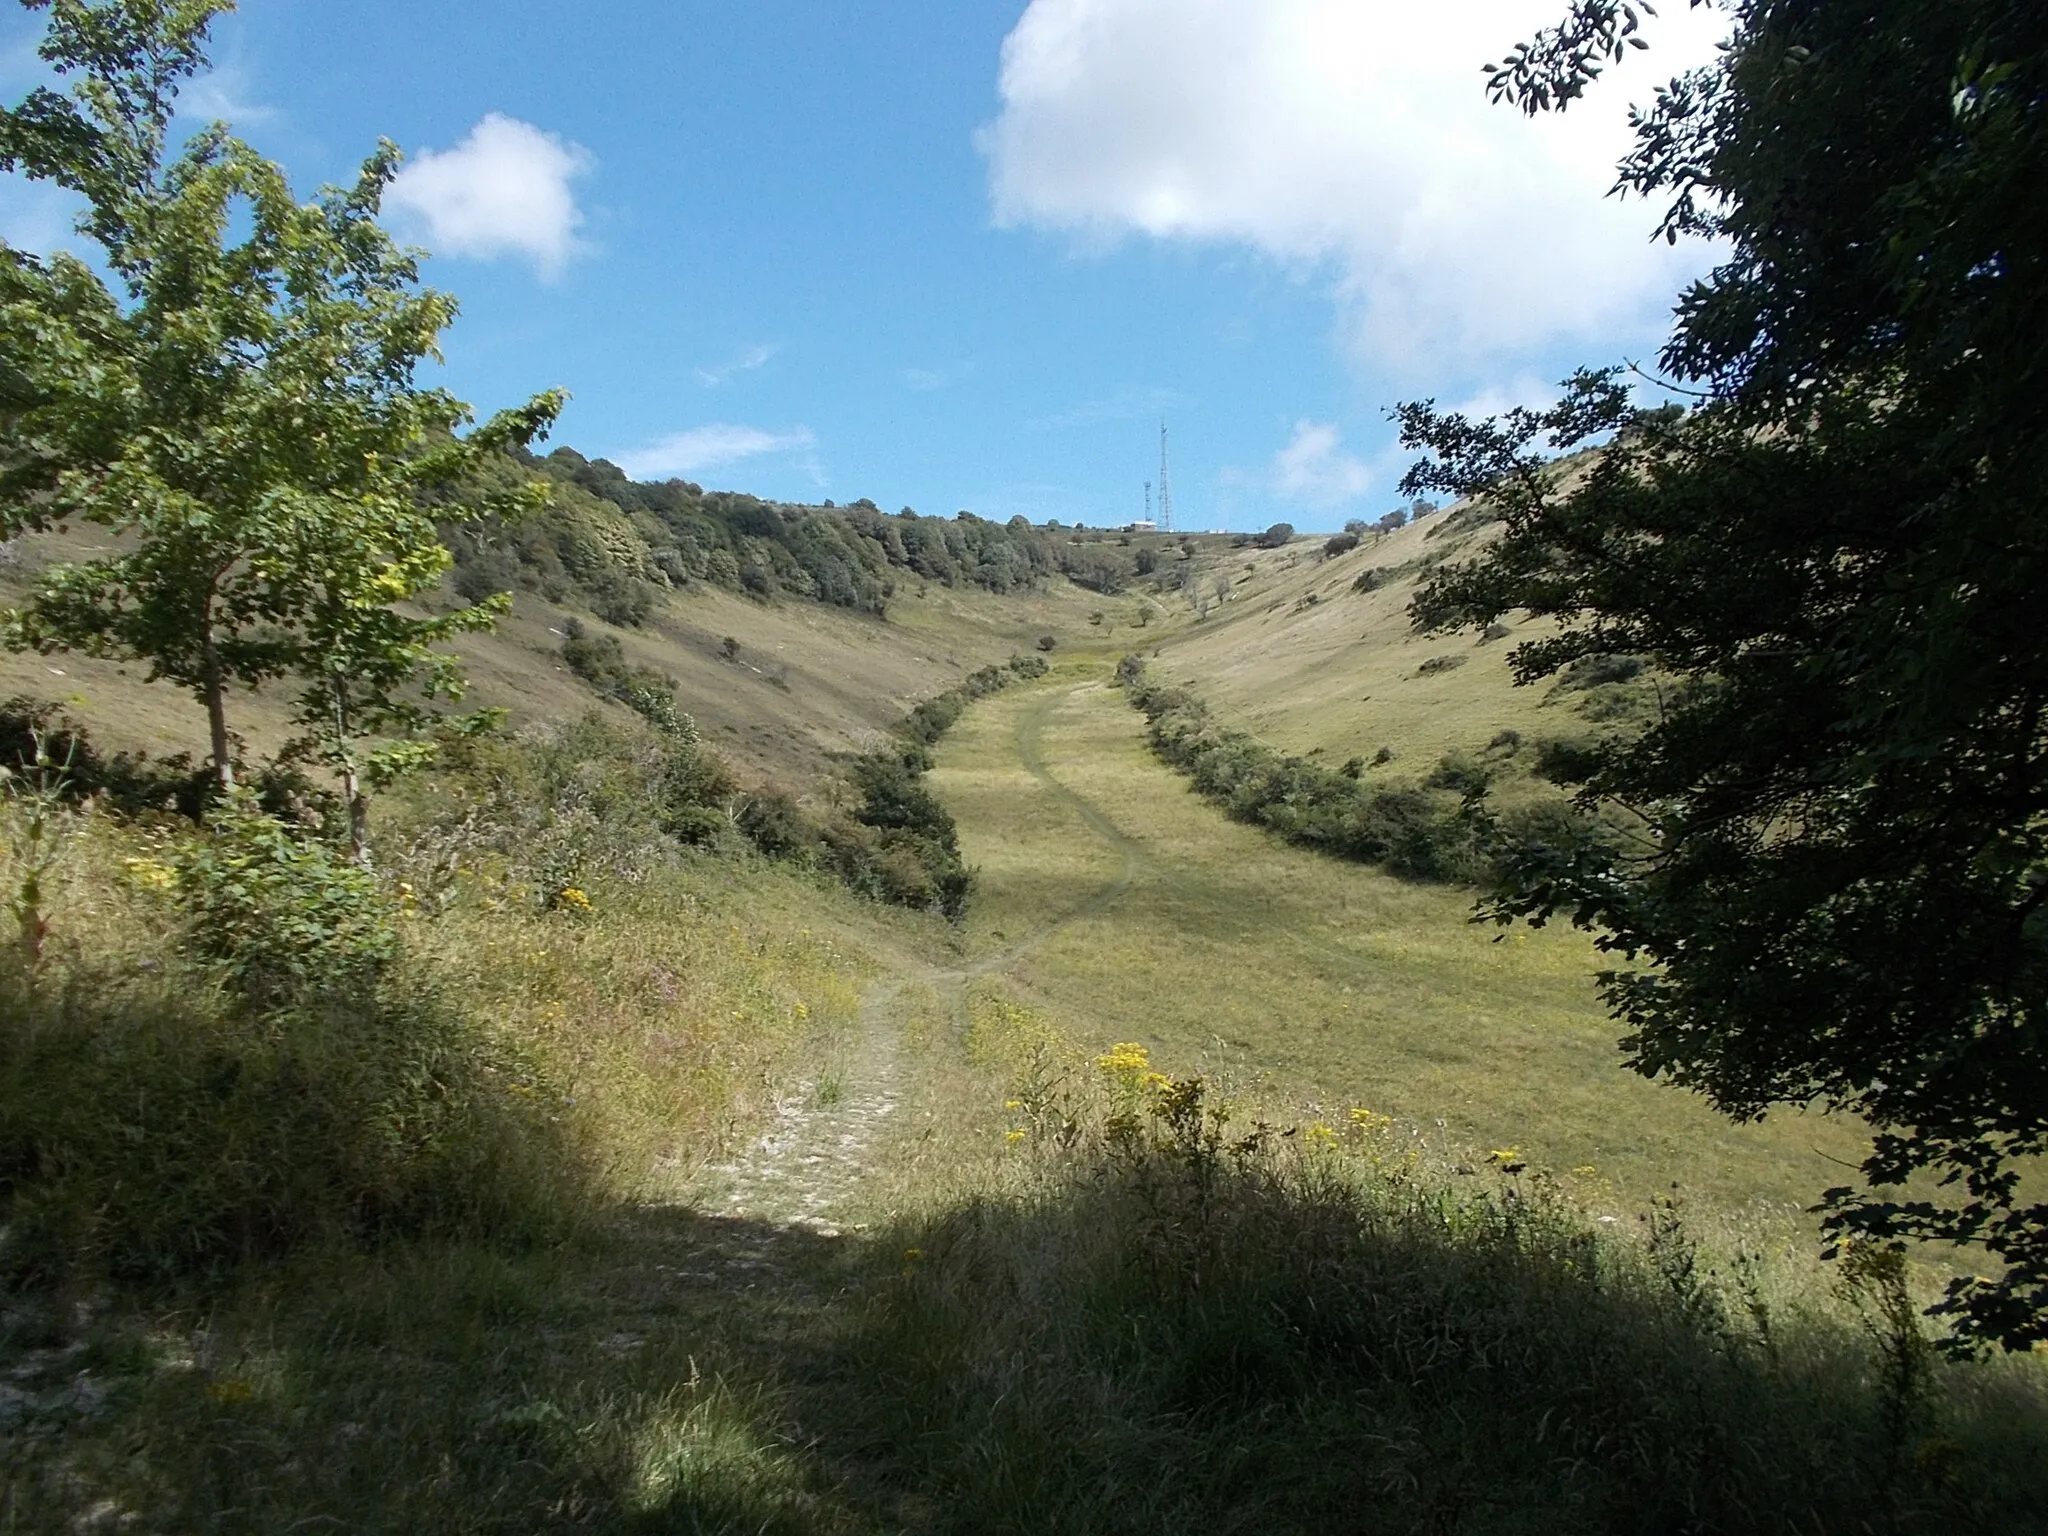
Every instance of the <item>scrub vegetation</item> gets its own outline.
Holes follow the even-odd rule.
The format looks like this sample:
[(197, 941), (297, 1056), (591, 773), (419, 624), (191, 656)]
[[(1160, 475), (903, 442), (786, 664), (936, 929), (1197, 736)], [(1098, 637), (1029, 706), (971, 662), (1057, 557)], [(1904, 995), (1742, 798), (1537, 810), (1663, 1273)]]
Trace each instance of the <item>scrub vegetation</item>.
[[(2048, 1377), (2038, 1350), (1969, 1359), (1973, 1345), (2031, 1339), (2026, 1104), (1969, 1188), (2015, 1265), (1901, 1235), (1963, 1236), (1922, 1193), (1824, 1237), (1814, 1199), (1841, 1167), (1905, 1156), (1882, 1102), (1810, 1093), (1746, 1100), (1743, 1120), (1626, 1067), (1598, 947), (1615, 933), (1489, 925), (1538, 851), (1611, 877), (1598, 894), (1627, 916), (1628, 850), (1674, 825), (1595, 791), (1713, 693), (1661, 643), (1592, 644), (1579, 601), (1498, 601), (1555, 553), (1531, 528), (1608, 494), (1628, 450), (1512, 465), (1535, 500), (1516, 504), (1471, 465), (1495, 438), (1417, 409), (1467, 499), (1410, 506), (1326, 540), (1169, 538), (771, 503), (533, 449), (561, 402), (552, 392), (485, 423), (411, 379), (451, 312), (375, 225), (396, 152), (380, 148), (354, 188), (297, 202), (277, 168), (222, 130), (168, 152), (174, 87), (202, 67), (216, 1), (54, 0), (46, 49), (83, 87), (0, 115), (0, 162), (81, 193), (106, 266), (0, 252), (0, 332), (13, 370), (0, 423), (12, 678), (39, 683), (0, 714), (0, 1530), (508, 1532), (1915, 1532), (2048, 1530)], [(1635, 13), (1591, 0), (1503, 72), (1516, 94), (1584, 85), (1544, 69), (1623, 50)], [(1972, 55), (1954, 111), (2006, 123), (2014, 71)], [(2040, 872), (2018, 855), (1971, 873), (2001, 891)], [(325, 430), (285, 430), (311, 379)]]

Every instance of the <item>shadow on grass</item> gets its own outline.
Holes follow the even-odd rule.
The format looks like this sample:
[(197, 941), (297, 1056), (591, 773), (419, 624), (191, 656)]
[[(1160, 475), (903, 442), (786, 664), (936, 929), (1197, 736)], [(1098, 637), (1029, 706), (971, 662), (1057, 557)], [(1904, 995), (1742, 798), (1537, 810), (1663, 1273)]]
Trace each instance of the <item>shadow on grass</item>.
[(1033, 1192), (969, 1202), (861, 1240), (662, 1207), (611, 1212), (577, 1244), (527, 1250), (443, 1245), (303, 1255), (208, 1306), (97, 1327), (19, 1298), (7, 1314), (4, 1529), (393, 1532), (1612, 1532), (2041, 1530), (2048, 1414), (2039, 1373), (2010, 1366), (1945, 1371), (1924, 1357), (1902, 1392), (1853, 1316), (1804, 1311), (1706, 1269), (1671, 1227), (1646, 1249), (1587, 1230), (1573, 1214), (1514, 1190), (1466, 1198), (1333, 1173), (1320, 1162), (1203, 1174), (1151, 1152), (1055, 1167)]
[(1902, 1364), (1849, 1313), (1778, 1301), (1762, 1277), (1713, 1276), (1674, 1221), (1661, 1218), (1647, 1246), (1615, 1241), (1539, 1193), (1511, 1187), (1465, 1198), (1368, 1176), (1315, 1157), (1246, 1170), (1199, 1166), (1154, 1149), (1064, 1168), (1033, 1196), (968, 1204), (885, 1239), (915, 1255), (859, 1309), (828, 1378), (864, 1381), (867, 1434), (899, 1484), (920, 1490), (930, 1531), (1176, 1532), (1180, 1531), (1577, 1532), (2028, 1530), (2048, 1528), (2048, 1396), (2041, 1373), (2010, 1365), (1945, 1371), (1923, 1345), (1905, 1340)]

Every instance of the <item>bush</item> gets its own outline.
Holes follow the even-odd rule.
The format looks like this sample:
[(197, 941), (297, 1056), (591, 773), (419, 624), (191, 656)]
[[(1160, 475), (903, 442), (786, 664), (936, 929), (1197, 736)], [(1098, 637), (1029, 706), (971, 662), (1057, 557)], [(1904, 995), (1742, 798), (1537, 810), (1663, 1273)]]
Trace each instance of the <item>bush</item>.
[(1035, 643), (1038, 651), (1048, 653), (1055, 649), (1057, 642), (1055, 635), (1048, 633), (1040, 636)]
[(1622, 654), (1598, 654), (1583, 657), (1567, 666), (1560, 672), (1558, 688), (1569, 690), (1584, 690), (1606, 685), (1631, 682), (1644, 672), (1647, 664), (1642, 657)]
[(1535, 775), (1556, 784), (1571, 785), (1585, 782), (1597, 768), (1599, 762), (1598, 747), (1591, 743), (1558, 738), (1545, 738), (1537, 744), (1533, 769)]
[(1328, 538), (1322, 547), (1322, 558), (1328, 559), (1343, 555), (1359, 547), (1361, 540), (1357, 533), (1347, 532)]
[(1390, 578), (1386, 569), (1381, 567), (1370, 567), (1354, 579), (1351, 590), (1355, 592), (1368, 593), (1379, 590), (1385, 586)]
[(58, 705), (17, 695), (0, 704), (0, 779), (37, 773), (39, 758), (58, 779), (61, 798), (74, 803), (103, 795), (118, 809), (129, 812), (166, 808), (196, 820), (213, 792), (214, 778), (209, 766), (195, 766), (185, 753), (152, 763), (145, 754), (118, 753), (110, 758), (101, 753), (82, 724), (64, 715)]
[(1483, 793), (1491, 783), (1491, 769), (1484, 763), (1466, 753), (1452, 752), (1444, 755), (1425, 782), (1429, 787), (1449, 790), (1465, 796)]
[(440, 992), (430, 972), (403, 952), (388, 908), (363, 872), (255, 810), (244, 791), (199, 832), (160, 827), (147, 842), (97, 816), (71, 829), (102, 871), (126, 853), (127, 887), (101, 883), (76, 908), (104, 928), (96, 950), (53, 955), (31, 970), (14, 949), (0, 954), (0, 1220), (9, 1234), (0, 1265), (19, 1279), (46, 1284), (112, 1279), (151, 1287), (210, 1277), (314, 1243), (428, 1235), (538, 1237), (561, 1228), (582, 1175), (578, 1157), (556, 1121), (560, 1098), (553, 1087)]
[(1283, 547), (1291, 541), (1294, 536), (1294, 528), (1290, 523), (1281, 522), (1271, 525), (1252, 541), (1257, 547), (1265, 549), (1275, 549)]
[(1431, 657), (1422, 662), (1417, 669), (1417, 676), (1438, 674), (1464, 666), (1469, 659), (1465, 654), (1453, 652)]
[(370, 993), (398, 947), (390, 913), (369, 870), (347, 863), (340, 850), (322, 841), (295, 837), (283, 823), (261, 811), (250, 792), (241, 789), (215, 810), (203, 835), (174, 845), (166, 862), (179, 903), (190, 917), (190, 949), (255, 1008), (277, 1008)]
[(783, 793), (771, 791), (749, 795), (738, 816), (738, 828), (761, 853), (771, 858), (798, 861), (815, 857), (821, 843), (822, 829), (801, 811), (794, 799)]
[[(1378, 864), (1408, 878), (1435, 881), (1474, 881), (1486, 875), (1479, 823), (1465, 815), (1458, 803), (1428, 789), (1390, 789), (1365, 786), (1357, 773), (1323, 767), (1308, 759), (1280, 755), (1246, 734), (1217, 728), (1200, 700), (1188, 690), (1149, 684), (1140, 665), (1118, 671), (1129, 691), (1132, 703), (1148, 717), (1152, 747), (1168, 763), (1189, 775), (1198, 791), (1221, 803), (1232, 818), (1264, 826), (1293, 842), (1341, 857)], [(1392, 759), (1384, 747), (1374, 764)]]

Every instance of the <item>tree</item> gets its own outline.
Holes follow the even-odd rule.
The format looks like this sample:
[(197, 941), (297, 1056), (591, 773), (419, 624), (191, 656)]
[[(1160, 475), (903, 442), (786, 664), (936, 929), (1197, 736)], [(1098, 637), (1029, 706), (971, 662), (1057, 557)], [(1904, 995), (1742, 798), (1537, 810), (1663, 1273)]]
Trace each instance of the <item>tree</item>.
[[(1648, 656), (1665, 680), (1659, 719), (1637, 737), (1605, 741), (1571, 776), (1583, 805), (1623, 804), (1639, 818), (1642, 847), (1522, 846), (1495, 916), (1570, 917), (1620, 960), (1600, 981), (1636, 1070), (1697, 1089), (1739, 1119), (1790, 1103), (1856, 1111), (1875, 1132), (1862, 1187), (1828, 1191), (1826, 1224), (1835, 1239), (1892, 1245), (1917, 1237), (1978, 1245), (1992, 1272), (1954, 1282), (1941, 1306), (1959, 1349), (2048, 1338), (2048, 1209), (2021, 1173), (2048, 1145), (2048, 644), (2048, 201), (2048, 10), (2031, 0), (1728, 0), (1733, 37), (1717, 63), (1671, 81), (1641, 113), (1619, 188), (1670, 199), (1662, 228), (1724, 239), (1722, 264), (1683, 295), (1661, 366), (1699, 399), (1690, 415), (1637, 412), (1615, 370), (1577, 374), (1558, 406), (1481, 423), (1413, 404), (1398, 412), (1407, 441), (1434, 451), (1404, 487), (1484, 496), (1506, 525), (1496, 544), (1426, 583), (1413, 608), (1419, 625), (1483, 624), (1518, 608), (1557, 619), (1556, 631), (1512, 653), (1521, 682), (1602, 653)], [(1491, 70), (1493, 93), (1532, 111), (1562, 106), (1636, 44), (1637, 12), (1616, 0), (1576, 0), (1569, 17)], [(1606, 444), (1584, 478), (1561, 489), (1545, 451)], [(1932, 1197), (1902, 1187), (1931, 1175)]]
[(1253, 541), (1259, 548), (1274, 549), (1283, 547), (1294, 537), (1294, 528), (1290, 523), (1281, 522), (1270, 526)]
[[(419, 286), (415, 255), (396, 247), (376, 219), (399, 156), (383, 144), (352, 187), (298, 202), (281, 170), (216, 123), (171, 155), (168, 135), (178, 84), (203, 66), (207, 29), (227, 0), (53, 0), (42, 58), (78, 82), (66, 96), (42, 87), (0, 118), (0, 167), (61, 184), (88, 199), (79, 229), (96, 243), (114, 288), (75, 256), (0, 252), (0, 535), (87, 521), (108, 530), (115, 553), (49, 570), (27, 606), (7, 618), (9, 644), (135, 658), (204, 702), (217, 784), (234, 783), (228, 691), (295, 674), (310, 681), (297, 717), (343, 777), (360, 857), (365, 829), (355, 744), (368, 732), (416, 730), (426, 717), (414, 699), (458, 692), (453, 664), (431, 647), (496, 615), (492, 602), (443, 619), (408, 616), (394, 608), (434, 587), (448, 563), (420, 494), (460, 482), (483, 456), (543, 436), (564, 398), (548, 393), (461, 439), (469, 409), (444, 391), (419, 388), (415, 374), (456, 312), (452, 298)], [(512, 490), (487, 509), (505, 516), (529, 510), (534, 496)]]

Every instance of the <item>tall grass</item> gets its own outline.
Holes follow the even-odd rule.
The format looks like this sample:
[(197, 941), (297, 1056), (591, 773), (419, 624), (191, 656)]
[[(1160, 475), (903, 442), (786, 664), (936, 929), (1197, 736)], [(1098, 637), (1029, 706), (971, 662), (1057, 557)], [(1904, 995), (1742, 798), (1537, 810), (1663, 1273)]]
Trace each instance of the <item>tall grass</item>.
[(1101, 1058), (1096, 1085), (1035, 1070), (1015, 1080), (1011, 1151), (1003, 1164), (881, 1236), (875, 1293), (847, 1349), (870, 1389), (868, 1429), (928, 1501), (928, 1530), (1104, 1532), (1321, 1530), (1575, 1532), (2039, 1529), (2048, 1470), (2032, 1460), (2048, 1409), (2038, 1372), (1940, 1368), (1899, 1296), (1904, 1271), (1873, 1255), (1855, 1296), (1829, 1295), (1808, 1274), (1704, 1251), (1670, 1208), (1632, 1234), (1601, 1227), (1552, 1185), (1502, 1164), (1486, 1180), (1457, 1180), (1416, 1155), (1379, 1116), (1281, 1130), (1229, 1112), (1206, 1081), (1152, 1075), (1142, 1049), (1123, 1045)]

